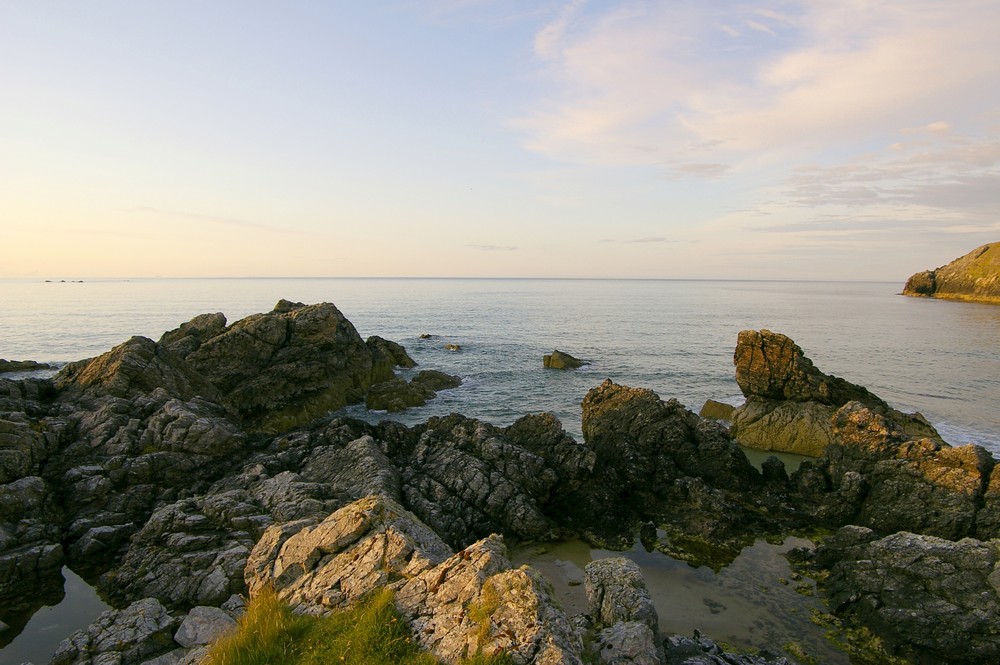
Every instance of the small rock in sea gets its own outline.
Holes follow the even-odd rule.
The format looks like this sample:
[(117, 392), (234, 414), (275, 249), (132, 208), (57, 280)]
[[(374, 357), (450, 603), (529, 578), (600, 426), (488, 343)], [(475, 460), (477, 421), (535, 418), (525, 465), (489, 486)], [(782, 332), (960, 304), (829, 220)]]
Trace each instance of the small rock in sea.
[(458, 352), (462, 350), (462, 348), (459, 344), (449, 343), (445, 345), (445, 349), (449, 351)]
[(580, 367), (585, 364), (589, 364), (588, 362), (578, 359), (569, 354), (556, 350), (551, 354), (543, 356), (543, 367), (553, 369), (575, 369)]
[(434, 337), (434, 335), (427, 333), (422, 333), (424, 334), (419, 335), (419, 339), (430, 339)]
[(718, 420), (731, 421), (735, 407), (729, 404), (722, 403), (712, 399), (708, 399), (703, 406), (699, 413), (700, 417)]

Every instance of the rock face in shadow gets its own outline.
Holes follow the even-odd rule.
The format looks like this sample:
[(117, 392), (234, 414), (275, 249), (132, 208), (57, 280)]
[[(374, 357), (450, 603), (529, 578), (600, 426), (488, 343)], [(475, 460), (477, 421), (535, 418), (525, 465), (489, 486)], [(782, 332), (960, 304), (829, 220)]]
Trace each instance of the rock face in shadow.
[(991, 243), (982, 246), (942, 267), (932, 270), (919, 272), (908, 279), (902, 293), (906, 295), (1000, 303), (1000, 243)]
[(875, 628), (896, 646), (911, 654), (919, 654), (922, 662), (997, 663), (1000, 659), (1000, 541), (983, 542), (967, 538), (955, 542), (935, 537), (901, 532), (879, 539), (872, 531), (859, 527), (845, 527), (826, 543), (820, 554), (834, 561), (826, 585), (833, 608), (841, 614), (851, 614)]
[(914, 436), (941, 439), (936, 431), (918, 414), (907, 415), (893, 410), (881, 399), (862, 387), (819, 371), (804, 354), (801, 348), (785, 335), (765, 330), (747, 330), (739, 333), (734, 358), (737, 382), (747, 401), (733, 412), (731, 433), (741, 444), (754, 448), (821, 457), (832, 440), (831, 418), (836, 410), (848, 402), (858, 402), (880, 413), (890, 414)]

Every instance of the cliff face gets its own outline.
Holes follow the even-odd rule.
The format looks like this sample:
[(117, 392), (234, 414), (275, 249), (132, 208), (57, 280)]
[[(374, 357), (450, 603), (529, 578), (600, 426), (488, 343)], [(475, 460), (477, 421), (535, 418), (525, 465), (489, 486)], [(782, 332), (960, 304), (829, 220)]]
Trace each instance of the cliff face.
[(996, 303), (1000, 303), (1000, 242), (984, 245), (946, 265), (933, 270), (920, 272), (910, 277), (903, 290), (904, 295), (944, 298)]

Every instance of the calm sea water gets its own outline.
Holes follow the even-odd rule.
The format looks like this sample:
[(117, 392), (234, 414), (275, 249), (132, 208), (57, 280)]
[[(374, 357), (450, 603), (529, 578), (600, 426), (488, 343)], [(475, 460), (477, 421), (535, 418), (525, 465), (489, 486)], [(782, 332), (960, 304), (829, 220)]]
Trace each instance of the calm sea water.
[[(464, 377), (462, 388), (446, 392), (428, 406), (391, 417), (410, 424), (455, 411), (503, 425), (528, 412), (551, 411), (558, 415), (571, 435), (580, 436), (580, 400), (606, 377), (631, 386), (652, 388), (664, 399), (674, 397), (696, 411), (709, 398), (740, 402), (731, 359), (739, 330), (765, 328), (791, 336), (821, 370), (863, 385), (902, 410), (923, 412), (952, 444), (977, 443), (1000, 453), (1000, 306), (908, 298), (897, 295), (902, 284), (810, 282), (448, 279), (336, 279), (155, 279), (89, 281), (84, 284), (0, 279), (0, 358), (66, 362), (100, 354), (135, 334), (154, 338), (200, 313), (223, 311), (232, 322), (248, 314), (270, 310), (278, 299), (335, 303), (364, 336), (375, 334), (403, 343), (422, 368), (436, 368)], [(582, 371), (570, 372), (543, 371), (541, 357), (556, 348), (591, 361)], [(386, 417), (356, 408), (350, 414), (370, 418)], [(462, 352), (445, 351), (444, 343), (459, 343)]]
[[(1, 358), (61, 362), (96, 356), (136, 334), (156, 338), (200, 313), (223, 311), (231, 322), (253, 313), (270, 310), (279, 299), (335, 303), (364, 337), (375, 334), (403, 343), (419, 365), (463, 376), (463, 386), (443, 393), (426, 407), (390, 416), (411, 425), (434, 415), (460, 412), (502, 425), (530, 412), (553, 411), (572, 435), (580, 437), (580, 403), (587, 391), (608, 377), (622, 384), (650, 388), (697, 411), (707, 398), (741, 402), (731, 359), (739, 330), (751, 328), (782, 332), (794, 339), (821, 370), (864, 385), (899, 409), (924, 413), (952, 444), (977, 443), (1000, 453), (1000, 306), (906, 298), (897, 294), (902, 284), (872, 283), (701, 281), (398, 279), (147, 279), (57, 283), (0, 279), (0, 354)], [(752, 601), (765, 608), (751, 615), (719, 588), (751, 584), (774, 589), (773, 580), (760, 584), (761, 571), (784, 565), (770, 554), (747, 558), (743, 573), (737, 564), (717, 576), (661, 556), (628, 553), (640, 562), (652, 589), (680, 590), (708, 609), (694, 618), (710, 635), (740, 645), (821, 639), (821, 631), (792, 620), (790, 611), (769, 611), (771, 592)], [(47, 620), (31, 622), (14, 644), (0, 651), (0, 663), (19, 663), (24, 649), (40, 662), (76, 626)], [(94, 620), (102, 607), (78, 600), (91, 592), (68, 585), (63, 607), (81, 627)], [(542, 356), (557, 348), (592, 362), (580, 371), (564, 372), (542, 369)], [(353, 406), (349, 414), (370, 419), (390, 417)], [(671, 619), (665, 629), (688, 631), (690, 626)], [(447, 352), (445, 343), (461, 344), (461, 352)], [(589, 552), (580, 562), (609, 553)]]

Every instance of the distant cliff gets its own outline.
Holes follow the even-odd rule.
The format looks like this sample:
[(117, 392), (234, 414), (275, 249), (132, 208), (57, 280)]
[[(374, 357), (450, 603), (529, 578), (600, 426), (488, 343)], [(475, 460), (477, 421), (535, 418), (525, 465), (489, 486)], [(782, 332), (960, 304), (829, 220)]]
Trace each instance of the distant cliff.
[(989, 302), (1000, 304), (1000, 241), (984, 245), (942, 267), (918, 273), (908, 279), (903, 291), (903, 295), (919, 296)]

